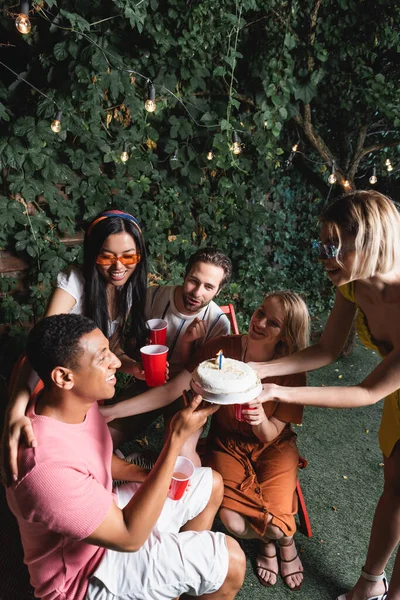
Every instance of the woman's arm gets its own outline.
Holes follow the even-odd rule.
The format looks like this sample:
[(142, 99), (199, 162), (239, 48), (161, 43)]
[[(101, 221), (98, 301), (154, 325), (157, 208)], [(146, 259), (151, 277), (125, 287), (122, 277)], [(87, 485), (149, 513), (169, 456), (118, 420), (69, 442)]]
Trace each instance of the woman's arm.
[(252, 426), (253, 432), (260, 441), (264, 443), (270, 443), (280, 434), (286, 425), (286, 423), (272, 416), (268, 418), (265, 413), (262, 402), (256, 400), (248, 403), (249, 409), (242, 409), (242, 416), (248, 424)]
[(323, 333), (318, 343), (314, 344), (303, 350), (285, 357), (266, 363), (249, 362), (248, 364), (256, 371), (261, 380), (266, 377), (286, 375), (300, 372), (304, 372), (317, 369), (331, 363), (336, 360), (346, 342), (354, 317), (356, 310), (356, 305), (345, 299), (338, 289), (336, 293), (335, 303), (327, 322)]
[(302, 405), (333, 408), (355, 408), (374, 404), (400, 388), (400, 348), (394, 350), (359, 384), (352, 386), (306, 387), (289, 387), (270, 384), (263, 384), (263, 390), (258, 400), (262, 402), (269, 400)]
[[(13, 388), (11, 391), (10, 399), (7, 408), (1, 442), (1, 451), (2, 457), (1, 464), (1, 468), (5, 475), (6, 482), (9, 483), (18, 478), (17, 455), (19, 443), (22, 436), (24, 436), (27, 444), (33, 447), (36, 446), (36, 441), (30, 420), (25, 414), (31, 393), (39, 379), (37, 375), (32, 369), (26, 360), (19, 372)], [(51, 295), (44, 317), (57, 314), (68, 313), (77, 301), (67, 292), (57, 287)]]
[(182, 395), (183, 390), (189, 389), (190, 385), (191, 375), (188, 371), (184, 370), (167, 383), (161, 386), (153, 388), (137, 396), (110, 406), (100, 406), (100, 410), (107, 422), (115, 419), (149, 412), (168, 405)]

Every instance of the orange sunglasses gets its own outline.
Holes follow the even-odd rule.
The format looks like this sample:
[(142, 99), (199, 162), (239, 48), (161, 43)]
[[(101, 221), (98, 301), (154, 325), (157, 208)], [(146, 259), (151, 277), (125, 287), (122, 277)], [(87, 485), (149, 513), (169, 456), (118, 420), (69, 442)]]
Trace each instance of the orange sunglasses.
[(120, 261), (124, 266), (133, 265), (139, 263), (141, 258), (141, 254), (134, 254), (127, 256), (121, 255), (115, 256), (111, 256), (107, 254), (99, 254), (96, 259), (96, 263), (100, 265), (110, 265), (115, 264)]

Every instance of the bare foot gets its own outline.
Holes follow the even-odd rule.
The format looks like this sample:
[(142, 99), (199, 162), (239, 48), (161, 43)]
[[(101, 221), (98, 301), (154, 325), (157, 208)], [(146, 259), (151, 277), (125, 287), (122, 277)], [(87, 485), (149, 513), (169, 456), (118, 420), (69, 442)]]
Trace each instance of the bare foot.
[(361, 575), (359, 579), (352, 590), (346, 593), (345, 598), (347, 600), (367, 600), (376, 596), (380, 596), (386, 592), (385, 585), (383, 580), (376, 582), (372, 582), (368, 581), (363, 577)]
[(280, 573), (286, 585), (292, 590), (297, 589), (301, 586), (304, 577), (303, 572), (303, 567), (299, 557), (298, 556), (296, 546), (292, 537), (292, 541), (287, 544), (279, 544), (280, 558), (281, 558), (280, 565)]
[(261, 584), (268, 587), (276, 584), (278, 571), (278, 566), (275, 543), (273, 542), (264, 543), (260, 542), (259, 552), (256, 559), (257, 576)]

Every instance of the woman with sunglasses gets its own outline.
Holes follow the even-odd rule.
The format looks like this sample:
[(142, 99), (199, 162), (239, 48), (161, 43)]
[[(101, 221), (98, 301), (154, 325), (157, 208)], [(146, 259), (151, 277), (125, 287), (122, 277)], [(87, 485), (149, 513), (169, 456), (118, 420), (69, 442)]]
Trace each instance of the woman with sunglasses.
[(299, 352), (268, 363), (250, 363), (261, 378), (313, 370), (333, 362), (339, 355), (346, 341), (355, 315), (359, 339), (368, 348), (379, 352), (383, 360), (360, 384), (346, 387), (290, 388), (265, 383), (260, 399), (293, 404), (335, 408), (361, 407), (373, 404), (385, 398), (379, 440), (384, 457), (385, 486), (375, 513), (367, 556), (361, 575), (352, 590), (336, 600), (388, 600), (400, 598), (400, 553), (398, 552), (389, 589), (384, 570), (389, 559), (400, 539), (400, 292), (400, 216), (393, 201), (376, 191), (358, 191), (339, 198), (321, 216), (321, 243), (316, 245), (319, 250), (319, 258), (333, 284), (337, 287), (335, 303), (319, 342)]
[[(127, 355), (121, 348), (125, 335), (136, 342), (136, 349), (146, 344), (145, 301), (146, 297), (147, 277), (146, 249), (140, 226), (136, 218), (129, 214), (118, 210), (108, 210), (97, 216), (88, 226), (84, 240), (84, 257), (82, 269), (72, 265), (58, 275), (56, 286), (51, 296), (44, 316), (65, 313), (83, 314), (93, 320), (110, 341), (110, 347), (118, 356), (122, 364), (120, 370), (133, 375), (137, 378), (144, 379), (144, 372), (139, 363)], [(5, 472), (15, 479), (17, 475), (17, 453), (18, 445), (22, 432), (29, 445), (36, 445), (29, 418), (24, 415), (29, 398), (32, 382), (28, 387), (28, 381), (33, 375), (29, 365), (25, 364), (20, 370), (6, 414), (2, 439), (3, 465)], [(127, 333), (128, 316), (130, 319), (130, 327)]]

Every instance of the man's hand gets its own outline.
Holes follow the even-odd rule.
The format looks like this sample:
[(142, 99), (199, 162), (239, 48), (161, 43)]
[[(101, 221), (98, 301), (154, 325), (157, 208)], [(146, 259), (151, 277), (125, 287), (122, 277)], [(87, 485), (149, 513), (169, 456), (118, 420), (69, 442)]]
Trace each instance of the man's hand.
[(0, 444), (1, 478), (3, 482), (7, 486), (18, 479), (18, 470), (17, 457), (19, 444), (24, 441), (29, 447), (36, 447), (37, 444), (31, 421), (27, 416), (19, 417), (14, 419), (9, 416), (5, 423)]
[(206, 324), (204, 320), (200, 320), (196, 317), (188, 327), (185, 332), (182, 336), (181, 340), (187, 343), (191, 343), (197, 340), (197, 339), (204, 338), (206, 334)]
[(203, 400), (201, 396), (197, 394), (187, 407), (175, 414), (171, 421), (170, 426), (172, 436), (176, 435), (180, 437), (185, 441), (194, 433), (204, 426), (208, 417), (215, 413), (219, 409), (219, 405), (207, 403), (207, 406), (199, 408)]

